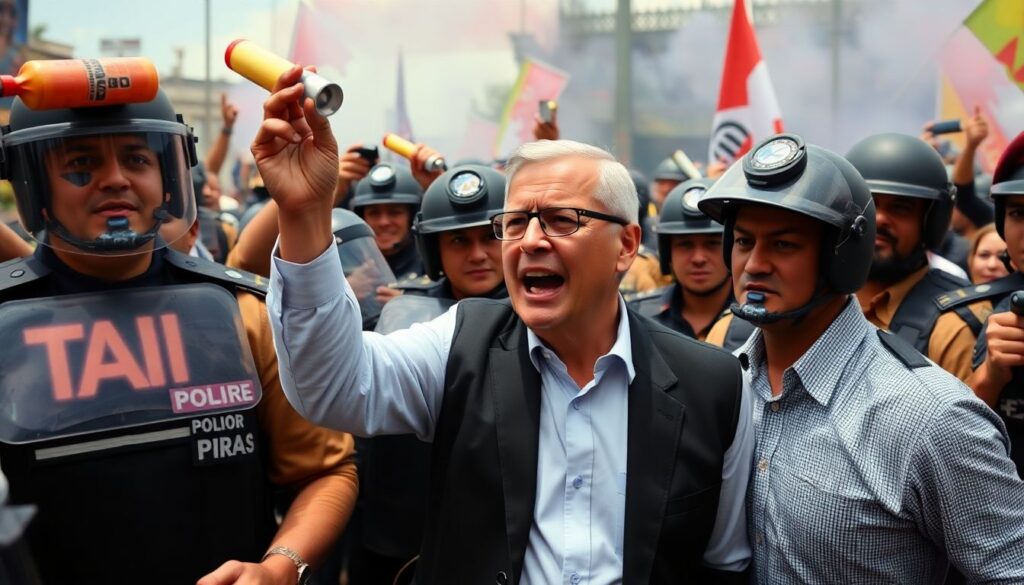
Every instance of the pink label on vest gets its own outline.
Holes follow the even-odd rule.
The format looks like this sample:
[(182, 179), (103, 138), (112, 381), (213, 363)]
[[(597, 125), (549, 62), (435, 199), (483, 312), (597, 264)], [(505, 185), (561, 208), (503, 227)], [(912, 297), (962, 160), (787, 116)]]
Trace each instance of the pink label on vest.
[(257, 393), (251, 380), (242, 380), (233, 382), (169, 389), (172, 409), (174, 413), (179, 414), (216, 410), (244, 405), (253, 404), (257, 401)]

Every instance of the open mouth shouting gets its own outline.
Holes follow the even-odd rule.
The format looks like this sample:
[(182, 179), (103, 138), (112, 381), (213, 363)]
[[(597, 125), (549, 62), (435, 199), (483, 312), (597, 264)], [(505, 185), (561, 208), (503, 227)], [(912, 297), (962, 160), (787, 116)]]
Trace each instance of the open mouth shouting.
[(560, 292), (565, 283), (565, 278), (555, 272), (543, 269), (532, 269), (523, 272), (520, 278), (528, 299), (541, 301), (553, 298)]

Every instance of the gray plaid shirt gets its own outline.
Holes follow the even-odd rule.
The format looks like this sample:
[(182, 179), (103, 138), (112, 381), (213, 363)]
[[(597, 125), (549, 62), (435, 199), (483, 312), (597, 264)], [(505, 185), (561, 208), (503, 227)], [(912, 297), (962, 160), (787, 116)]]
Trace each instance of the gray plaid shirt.
[(747, 497), (757, 583), (942, 583), (949, 559), (971, 582), (1024, 583), (1024, 487), (1008, 457), (1005, 429), (998, 417), (954, 377), (933, 364), (911, 370), (880, 342), (877, 329), (864, 318), (856, 301), (851, 302), (805, 354), (783, 374), (783, 391), (777, 399), (771, 395), (760, 329), (738, 351), (754, 392), (755, 467)]

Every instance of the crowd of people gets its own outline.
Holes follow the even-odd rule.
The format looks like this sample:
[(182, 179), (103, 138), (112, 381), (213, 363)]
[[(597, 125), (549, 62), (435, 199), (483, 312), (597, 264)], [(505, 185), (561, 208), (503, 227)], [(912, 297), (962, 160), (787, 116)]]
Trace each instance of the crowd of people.
[(600, 148), (563, 138), (556, 119), (536, 119), (535, 138), (499, 164), (465, 160), (441, 169), (427, 163), (443, 154), (421, 143), (401, 162), (383, 162), (377, 149), (357, 142), (341, 150), (327, 121), (304, 96), (298, 66), (283, 74), (266, 102), (241, 197), (225, 196), (219, 183), (239, 110), (222, 99), (223, 130), (199, 161), (191, 130), (161, 91), (151, 102), (36, 112), (16, 99), (0, 141), (0, 177), (12, 182), (23, 232), (0, 231), (0, 333), (9, 344), (0, 393), (0, 583), (382, 584), (897, 583), (1024, 583), (1024, 291), (1018, 267), (1024, 263), (1024, 132), (1011, 142), (990, 178), (976, 170), (975, 154), (989, 132), (979, 112), (963, 121), (963, 150), (945, 156), (927, 124), (920, 136), (889, 133), (866, 137), (841, 155), (788, 133), (764, 139), (733, 164), (713, 163), (700, 178), (667, 157), (648, 179)]

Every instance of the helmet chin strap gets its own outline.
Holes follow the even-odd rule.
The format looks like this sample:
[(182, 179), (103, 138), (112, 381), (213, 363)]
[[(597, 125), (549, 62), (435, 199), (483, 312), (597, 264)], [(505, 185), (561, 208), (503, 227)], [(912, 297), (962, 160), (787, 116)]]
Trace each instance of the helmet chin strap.
[(95, 240), (84, 240), (73, 235), (58, 221), (54, 219), (48, 221), (48, 230), (56, 234), (62, 239), (76, 247), (85, 251), (102, 253), (128, 251), (134, 250), (155, 239), (160, 226), (171, 218), (170, 214), (161, 206), (153, 214), (156, 221), (150, 229), (141, 234), (131, 229), (127, 217), (111, 217), (107, 219), (107, 231), (101, 234)]
[(821, 286), (819, 286), (811, 300), (800, 307), (789, 311), (775, 312), (768, 311), (764, 306), (765, 294), (755, 291), (748, 291), (745, 304), (733, 303), (730, 307), (730, 311), (736, 316), (756, 325), (772, 324), (784, 320), (793, 320), (794, 324), (798, 323), (812, 310), (830, 299), (831, 295), (823, 294)]

